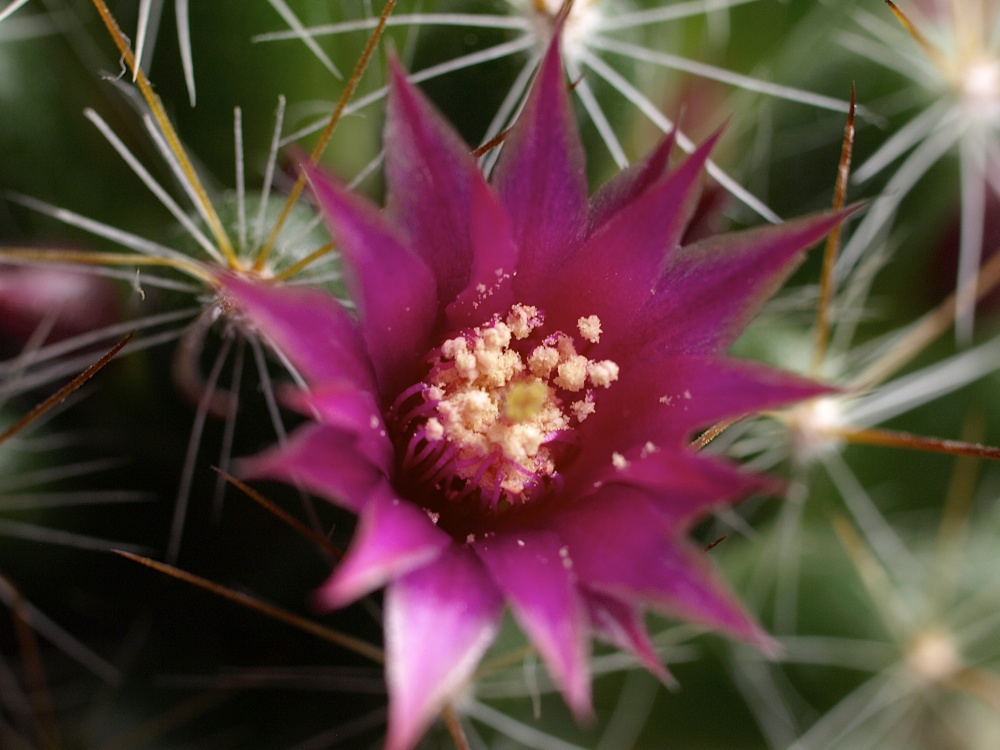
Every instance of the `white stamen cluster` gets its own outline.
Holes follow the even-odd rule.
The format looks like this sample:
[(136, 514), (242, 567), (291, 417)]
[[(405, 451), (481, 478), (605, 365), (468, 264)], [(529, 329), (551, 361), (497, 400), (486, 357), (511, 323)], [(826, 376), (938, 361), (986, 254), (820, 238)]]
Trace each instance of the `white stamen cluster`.
[[(458, 452), (451, 461), (456, 476), (476, 483), (483, 492), (516, 501), (523, 491), (556, 471), (555, 458), (546, 443), (595, 412), (594, 388), (607, 387), (618, 378), (619, 368), (612, 360), (594, 361), (577, 351), (573, 338), (559, 331), (547, 337), (534, 347), (513, 345), (529, 338), (544, 324), (536, 307), (516, 304), (505, 317), (445, 341), (438, 352), (423, 396), (436, 406), (436, 414), (425, 421), (423, 435), (430, 442), (446, 440)], [(579, 320), (580, 335), (592, 344), (600, 337), (600, 320), (594, 315)], [(574, 400), (566, 397), (568, 393), (580, 396)]]

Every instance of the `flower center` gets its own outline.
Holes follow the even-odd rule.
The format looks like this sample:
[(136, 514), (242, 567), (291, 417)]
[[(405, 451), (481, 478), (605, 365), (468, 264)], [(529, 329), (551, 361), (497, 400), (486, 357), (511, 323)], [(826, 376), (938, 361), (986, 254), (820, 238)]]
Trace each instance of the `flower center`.
[(1000, 68), (997, 60), (988, 56), (969, 61), (960, 67), (958, 74), (958, 93), (967, 115), (971, 121), (989, 126), (995, 124), (1000, 114)]
[[(579, 352), (574, 337), (560, 331), (543, 336), (543, 317), (534, 306), (515, 304), (507, 315), (448, 339), (430, 354), (430, 371), (422, 382), (404, 392), (397, 401), (398, 424), (407, 440), (401, 461), (404, 476), (430, 495), (450, 501), (470, 501), (482, 510), (498, 511), (537, 500), (559, 483), (560, 447), (571, 441), (572, 430), (595, 411), (595, 389), (610, 386), (618, 377), (618, 366), (610, 360), (596, 361)], [(600, 320), (594, 315), (577, 320), (583, 350), (601, 339)]]
[(952, 637), (945, 631), (937, 629), (930, 629), (917, 634), (907, 647), (906, 663), (914, 675), (923, 682), (930, 684), (941, 684), (946, 682), (964, 667), (957, 645)]
[(785, 419), (790, 429), (795, 456), (804, 463), (810, 463), (827, 452), (836, 449), (841, 443), (841, 438), (837, 436), (847, 425), (844, 413), (845, 405), (842, 398), (834, 396), (827, 396), (817, 398), (798, 404), (787, 411)]

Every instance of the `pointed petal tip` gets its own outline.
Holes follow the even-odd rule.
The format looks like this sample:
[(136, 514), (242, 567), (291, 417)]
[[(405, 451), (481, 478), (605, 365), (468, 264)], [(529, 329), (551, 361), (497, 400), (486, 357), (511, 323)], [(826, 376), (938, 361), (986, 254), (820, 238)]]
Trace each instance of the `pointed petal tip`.
[(657, 678), (660, 683), (671, 692), (677, 692), (680, 688), (680, 683), (667, 666), (663, 662), (648, 642), (643, 644), (636, 644), (640, 647), (632, 651), (632, 655), (644, 669)]
[(558, 686), (562, 696), (578, 724), (582, 726), (592, 726), (598, 719), (593, 707), (592, 688), (589, 664), (584, 663), (578, 673), (564, 675)]
[(549, 42), (543, 59), (538, 70), (533, 88), (546, 88), (554, 86), (562, 86), (564, 73), (563, 68), (561, 48), (562, 31), (564, 24), (565, 16), (556, 18), (552, 36)]
[(299, 167), (305, 175), (307, 180), (318, 203), (322, 208), (322, 191), (344, 189), (340, 181), (336, 177), (312, 162), (307, 156), (306, 158), (297, 160)]
[(507, 600), (515, 618), (537, 650), (549, 674), (580, 723), (593, 719), (589, 662), (588, 658), (590, 642), (584, 606), (571, 567), (567, 565), (566, 549), (555, 532), (534, 530), (494, 536), (476, 541), (472, 547)]
[[(438, 111), (435, 106), (426, 97), (417, 85), (410, 78), (410, 74), (394, 51), (390, 50), (388, 58), (389, 76), (388, 86), (387, 125), (382, 138), (389, 140), (393, 130), (389, 124), (395, 117), (413, 121), (412, 130), (435, 125), (434, 120), (439, 118), (443, 130), (452, 131), (453, 127)], [(383, 147), (390, 148), (397, 145), (387, 141)]]
[(413, 750), (417, 744), (423, 732), (423, 727), (410, 724), (404, 724), (400, 721), (389, 723), (383, 750)]
[(388, 55), (389, 80), (388, 84), (389, 92), (389, 99), (391, 103), (401, 94), (410, 92), (413, 86), (408, 77), (408, 73), (394, 50), (390, 49)]
[(341, 380), (352, 382), (360, 389), (372, 389), (372, 368), (355, 320), (340, 301), (322, 289), (305, 285), (288, 286), (226, 273), (216, 276), (228, 304), (238, 311), (236, 318), (247, 335), (263, 340), (284, 356), (309, 384)]
[(564, 692), (562, 694), (577, 723), (583, 727), (593, 727), (597, 721), (597, 716), (593, 708), (589, 681), (588, 679), (587, 686), (586, 695), (579, 695), (571, 696)]
[(860, 200), (841, 209), (838, 213), (844, 217), (850, 216), (857, 212), (866, 210), (871, 206), (871, 201), (865, 200)]
[(347, 605), (383, 586), (387, 583), (411, 571), (429, 564), (451, 544), (451, 538), (434, 525), (422, 510), (398, 498), (386, 485), (373, 494), (362, 512), (350, 549), (329, 578), (314, 594), (312, 601), (323, 611), (330, 611)]
[(616, 647), (632, 656), (639, 664), (656, 677), (669, 689), (676, 689), (679, 684), (661, 660), (650, 640), (645, 625), (641, 609), (636, 605), (623, 602), (591, 590), (585, 590), (585, 601), (588, 607), (592, 628), (597, 635)]
[(763, 656), (769, 660), (774, 661), (780, 660), (784, 655), (785, 651), (779, 641), (765, 631), (759, 626), (755, 626), (744, 640), (758, 650)]
[(289, 466), (288, 456), (283, 448), (278, 446), (273, 446), (258, 453), (234, 459), (232, 465), (232, 471), (233, 475), (244, 481), (293, 481)]
[(754, 479), (753, 486), (748, 495), (761, 495), (771, 497), (781, 497), (785, 496), (790, 481), (782, 477), (768, 474), (753, 475)]
[(272, 470), (277, 462), (272, 451), (266, 451), (255, 455), (238, 458), (233, 461), (232, 469), (234, 476), (244, 480), (256, 480), (269, 478)]
[(337, 597), (331, 596), (328, 591), (330, 580), (329, 578), (322, 584), (307, 596), (307, 603), (309, 608), (315, 612), (324, 613), (330, 612), (340, 608), (343, 606)]
[(869, 208), (872, 202), (865, 200), (860, 200), (831, 213), (836, 219), (834, 226), (837, 226), (856, 214), (864, 214)]
[(660, 659), (656, 652), (651, 649), (647, 652), (633, 652), (632, 655), (637, 661), (639, 665), (655, 677), (665, 688), (671, 692), (678, 692), (681, 688), (681, 684), (669, 669)]
[(394, 47), (389, 46), (386, 53), (387, 61), (391, 74), (393, 78), (400, 77), (405, 78), (407, 73)]
[(640, 665), (653, 675), (659, 681), (662, 686), (672, 693), (678, 692), (681, 688), (681, 684), (668, 667), (657, 658), (650, 660), (644, 660), (640, 661)]
[(320, 424), (309, 424), (299, 428), (291, 434), (285, 444), (236, 462), (236, 470), (239, 476), (250, 479), (267, 479), (299, 486), (353, 512), (361, 512), (386, 480), (384, 471), (369, 459), (370, 450), (360, 443), (354, 434)]
[(557, 33), (551, 41), (520, 114), (510, 130), (490, 180), (510, 216), (514, 237), (520, 247), (519, 270), (524, 287), (518, 293), (531, 294), (530, 286), (561, 264), (582, 239), (587, 229), (589, 208), (584, 151), (566, 83)]
[(672, 693), (677, 693), (681, 688), (681, 684), (671, 672), (661, 665), (661, 670), (662, 674), (654, 670), (650, 670), (653, 675), (658, 678), (663, 687)]
[(393, 581), (386, 591), (385, 601), (386, 679), (389, 695), (387, 750), (411, 750), (442, 708), (455, 697), (472, 677), (476, 666), (498, 633), (503, 604), (501, 595), (480, 563), (467, 549), (453, 545), (432, 562)]
[(732, 600), (732, 611), (727, 623), (717, 622), (709, 625), (715, 633), (737, 639), (753, 647), (768, 660), (777, 660), (783, 656), (784, 650), (780, 643), (763, 628), (754, 615), (750, 614), (743, 603)]
[(415, 253), (394, 223), (370, 200), (349, 190), (337, 180), (319, 170), (310, 170), (308, 174), (322, 213), (340, 248), (346, 285), (355, 304), (357, 325), (377, 377), (379, 388), (389, 392), (402, 385), (395, 377), (409, 377), (405, 370), (426, 353), (428, 336), (437, 318), (437, 283), (430, 267)]
[(705, 151), (707, 160), (707, 154), (714, 150), (715, 147), (728, 130), (730, 124), (730, 120), (728, 117), (723, 123), (700, 144), (694, 153)]
[(810, 246), (854, 214), (867, 208), (868, 202), (859, 201), (835, 211), (826, 211), (817, 213), (798, 219), (793, 223), (806, 226), (811, 222), (819, 232), (816, 239), (806, 246)]

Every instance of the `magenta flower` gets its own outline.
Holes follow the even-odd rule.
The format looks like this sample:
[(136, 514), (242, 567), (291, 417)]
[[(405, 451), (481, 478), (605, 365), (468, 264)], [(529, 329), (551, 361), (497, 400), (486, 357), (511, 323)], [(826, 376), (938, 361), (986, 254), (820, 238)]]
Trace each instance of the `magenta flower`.
[(720, 354), (793, 266), (802, 250), (830, 230), (839, 217), (823, 216), (677, 247), (696, 203), (701, 173), (714, 138), (674, 170), (668, 170), (669, 138), (647, 160), (613, 179), (588, 203), (582, 149), (573, 121), (557, 47), (552, 46), (488, 186), (465, 144), (395, 66), (386, 127), (387, 209), (383, 212), (317, 171), (311, 174), (317, 198), (340, 246), (357, 314), (319, 291), (270, 287), (233, 278), (225, 282), (243, 316), (293, 363), (310, 385), (294, 405), (317, 419), (279, 447), (247, 461), (246, 473), (300, 484), (361, 516), (352, 548), (315, 597), (321, 609), (340, 607), (385, 585), (385, 632), (389, 705), (388, 750), (411, 748), (437, 713), (466, 682), (495, 636), (505, 602), (538, 651), (552, 677), (578, 718), (590, 713), (589, 648), (595, 634), (635, 654), (652, 672), (666, 676), (647, 638), (641, 615), (645, 606), (731, 634), (768, 650), (770, 641), (733, 599), (684, 531), (710, 509), (774, 485), (688, 448), (693, 431), (722, 419), (825, 393), (825, 387)]

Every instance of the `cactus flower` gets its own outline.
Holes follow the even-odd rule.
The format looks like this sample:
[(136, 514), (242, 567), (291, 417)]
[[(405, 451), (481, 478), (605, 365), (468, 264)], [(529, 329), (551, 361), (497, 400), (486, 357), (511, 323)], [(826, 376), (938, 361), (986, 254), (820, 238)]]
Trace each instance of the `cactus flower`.
[(644, 161), (621, 173), (588, 200), (583, 155), (556, 41), (552, 43), (488, 184), (461, 138), (394, 65), (386, 129), (387, 206), (381, 210), (316, 169), (310, 175), (316, 198), (341, 249), (353, 311), (319, 290), (271, 286), (229, 276), (223, 283), (244, 324), (262, 335), (298, 370), (308, 387), (291, 404), (314, 418), (280, 446), (244, 461), (244, 474), (299, 484), (360, 516), (352, 547), (314, 597), (320, 609), (333, 610), (385, 586), (384, 624), (389, 702), (387, 750), (411, 749), (440, 710), (466, 684), (497, 632), (505, 604), (530, 639), (569, 706), (582, 719), (591, 711), (589, 652), (593, 635), (630, 651), (654, 673), (666, 675), (647, 638), (642, 616), (646, 607), (735, 636), (768, 650), (772, 643), (741, 607), (685, 532), (712, 509), (775, 484), (689, 447), (694, 432), (721, 420), (825, 393), (818, 384), (722, 353), (809, 246), (840, 219), (825, 215), (678, 246), (694, 210), (713, 138), (673, 169), (668, 168), (670, 137)]

